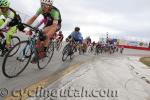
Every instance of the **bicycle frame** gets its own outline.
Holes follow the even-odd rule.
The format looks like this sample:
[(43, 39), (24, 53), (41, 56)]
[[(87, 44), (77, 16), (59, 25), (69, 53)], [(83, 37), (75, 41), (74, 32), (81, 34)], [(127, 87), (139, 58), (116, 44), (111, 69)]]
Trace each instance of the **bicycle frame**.
[[(21, 57), (22, 61), (25, 56), (26, 57), (31, 57), (32, 55), (35, 51), (35, 46), (36, 42), (38, 39), (38, 34), (35, 33), (35, 32), (30, 36), (29, 37), (27, 41), (29, 42), (25, 45), (25, 46), (20, 52), (18, 57), (22, 56), (23, 56), (23, 58)], [(31, 50), (31, 52), (29, 56), (28, 56), (25, 54), (27, 50)], [(23, 55), (22, 54), (23, 51)], [(29, 47), (28, 48), (28, 46), (29, 46)]]

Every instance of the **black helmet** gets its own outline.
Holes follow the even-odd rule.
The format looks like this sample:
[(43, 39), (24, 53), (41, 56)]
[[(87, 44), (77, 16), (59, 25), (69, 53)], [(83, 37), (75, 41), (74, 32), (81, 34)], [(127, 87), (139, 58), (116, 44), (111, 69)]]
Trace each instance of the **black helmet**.
[(80, 31), (80, 28), (79, 27), (75, 27), (75, 31)]
[(63, 31), (59, 31), (58, 35), (59, 33), (61, 36), (62, 32)]

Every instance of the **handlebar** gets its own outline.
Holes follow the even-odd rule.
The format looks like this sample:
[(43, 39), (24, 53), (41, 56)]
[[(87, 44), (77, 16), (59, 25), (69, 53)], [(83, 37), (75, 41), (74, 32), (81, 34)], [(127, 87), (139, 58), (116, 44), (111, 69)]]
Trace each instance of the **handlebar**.
[(38, 28), (30, 26), (30, 25), (23, 23), (21, 23), (23, 26), (28, 27), (33, 31), (36, 33), (42, 33), (41, 30), (38, 29)]
[(35, 27), (33, 27), (29, 25), (24, 23), (20, 23), (21, 25), (25, 27), (28, 27), (32, 30), (30, 31), (34, 31), (36, 35), (37, 33), (38, 35), (40, 40), (43, 41), (47, 38), (46, 37), (43, 33), (42, 31)]

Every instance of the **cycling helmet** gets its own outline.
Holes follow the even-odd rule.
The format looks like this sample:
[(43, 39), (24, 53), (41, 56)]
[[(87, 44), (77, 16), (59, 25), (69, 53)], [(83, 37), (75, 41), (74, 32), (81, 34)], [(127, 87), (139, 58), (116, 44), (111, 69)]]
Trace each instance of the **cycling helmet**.
[(80, 31), (80, 28), (79, 27), (75, 27), (75, 31)]
[(51, 0), (41, 0), (41, 3), (44, 4), (53, 5), (53, 1)]
[(93, 41), (93, 45), (94, 44), (97, 42)]
[(57, 34), (62, 35), (62, 31), (58, 31), (60, 32)]
[(62, 31), (59, 31), (59, 34), (62, 34)]
[(87, 36), (86, 39), (90, 39), (90, 36)]
[(10, 1), (8, 0), (0, 0), (0, 7), (9, 7), (10, 5)]

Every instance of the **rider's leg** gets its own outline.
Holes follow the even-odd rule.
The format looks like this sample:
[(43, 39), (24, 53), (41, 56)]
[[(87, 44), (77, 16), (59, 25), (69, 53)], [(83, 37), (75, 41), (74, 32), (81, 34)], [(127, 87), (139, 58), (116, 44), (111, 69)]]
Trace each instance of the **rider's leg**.
[(12, 37), (15, 32), (16, 34), (17, 28), (16, 26), (12, 26), (14, 27), (10, 27), (6, 34), (6, 47), (9, 47), (11, 42), (11, 37)]
[[(47, 39), (41, 42), (41, 41), (37, 41), (37, 44), (42, 45), (43, 46), (44, 45), (44, 51), (46, 51), (47, 47), (48, 47), (48, 42), (50, 38), (52, 38), (55, 33), (57, 29), (57, 27), (55, 25), (48, 26), (44, 28), (42, 31), (43, 34), (45, 34), (48, 37), (46, 38)], [(31, 63), (36, 63), (37, 62), (37, 58), (36, 57), (33, 57), (33, 59), (31, 60)], [(41, 52), (42, 56), (40, 55), (40, 53), (39, 54), (38, 56), (41, 58), (43, 58), (45, 54), (43, 54), (43, 52)], [(40, 49), (40, 52), (41, 50), (43, 51), (42, 49), (43, 47)], [(41, 56), (41, 57), (40, 57)]]
[(48, 43), (49, 39), (53, 37), (53, 36), (57, 30), (58, 29), (57, 25), (53, 25), (46, 27), (43, 29), (43, 33), (47, 36), (46, 40), (44, 42), (45, 47), (48, 47)]

